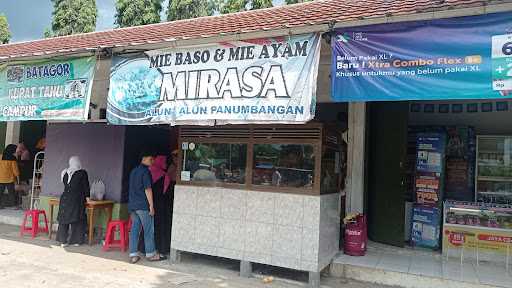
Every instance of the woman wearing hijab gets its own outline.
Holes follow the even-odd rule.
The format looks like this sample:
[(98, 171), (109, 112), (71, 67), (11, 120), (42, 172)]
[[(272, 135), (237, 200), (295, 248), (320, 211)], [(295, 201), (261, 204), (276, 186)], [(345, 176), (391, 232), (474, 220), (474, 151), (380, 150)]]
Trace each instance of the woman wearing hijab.
[(30, 153), (23, 142), (17, 145), (16, 154), (18, 160), (25, 161), (30, 160)]
[[(57, 236), (57, 240), (64, 247), (70, 245), (78, 246), (84, 243), (86, 223), (85, 205), (90, 194), (90, 189), (87, 171), (82, 169), (81, 162), (77, 156), (74, 156), (69, 159), (69, 167), (61, 172), (61, 178), (64, 185), (64, 191), (60, 198), (59, 210), (57, 219), (59, 224)], [(71, 232), (69, 236), (69, 229)]]
[(167, 161), (165, 156), (160, 155), (155, 158), (153, 165), (149, 167), (152, 177), (153, 186), (152, 186), (155, 212), (154, 219), (155, 243), (157, 251), (162, 255), (167, 255), (170, 251), (170, 242), (171, 234), (170, 236), (171, 224), (171, 200), (169, 191), (171, 184), (171, 179), (167, 173), (166, 168)]
[(20, 175), (15, 155), (16, 151), (16, 145), (10, 144), (4, 149), (2, 157), (0, 161), (0, 209), (3, 205), (2, 196), (4, 195), (4, 191), (7, 190), (10, 198), (10, 202), (14, 202), (15, 196), (15, 185), (19, 180), (19, 175)]
[(31, 155), (29, 151), (26, 147), (24, 143), (22, 142), (17, 145), (16, 153), (16, 157), (18, 161), (18, 164), (20, 172), (20, 182), (26, 182), (30, 179), (32, 178), (32, 163), (30, 160)]

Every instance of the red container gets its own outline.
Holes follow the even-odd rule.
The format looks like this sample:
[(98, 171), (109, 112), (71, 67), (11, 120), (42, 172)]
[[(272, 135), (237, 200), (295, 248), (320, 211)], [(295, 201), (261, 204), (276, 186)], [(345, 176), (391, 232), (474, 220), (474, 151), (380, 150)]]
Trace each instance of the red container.
[(355, 256), (364, 256), (366, 252), (367, 248), (367, 228), (366, 217), (360, 213), (353, 221), (347, 223), (345, 228), (344, 247), (344, 253), (348, 255)]

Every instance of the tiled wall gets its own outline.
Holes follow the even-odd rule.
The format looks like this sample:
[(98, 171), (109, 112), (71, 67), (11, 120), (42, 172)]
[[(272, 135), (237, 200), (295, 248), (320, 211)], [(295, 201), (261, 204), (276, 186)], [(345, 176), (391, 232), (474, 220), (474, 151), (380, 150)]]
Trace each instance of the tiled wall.
[(177, 185), (175, 191), (171, 245), (172, 249), (248, 261), (306, 271), (318, 271), (328, 265), (338, 250), (339, 232), (339, 213), (338, 209), (339, 193), (321, 196), (311, 196), (217, 188), (213, 188)]

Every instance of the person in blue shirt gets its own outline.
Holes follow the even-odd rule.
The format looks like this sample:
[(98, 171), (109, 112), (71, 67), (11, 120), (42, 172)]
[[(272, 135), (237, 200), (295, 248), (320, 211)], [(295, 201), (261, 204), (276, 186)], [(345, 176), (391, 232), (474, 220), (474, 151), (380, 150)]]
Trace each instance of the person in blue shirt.
[(154, 237), (154, 212), (152, 182), (152, 177), (149, 168), (153, 163), (154, 159), (153, 154), (146, 152), (141, 155), (141, 163), (131, 171), (129, 178), (129, 189), (128, 208), (132, 222), (129, 240), (130, 262), (135, 263), (139, 261), (138, 245), (141, 228), (143, 229), (144, 236), (145, 256), (150, 261), (158, 261), (166, 259), (156, 252)]

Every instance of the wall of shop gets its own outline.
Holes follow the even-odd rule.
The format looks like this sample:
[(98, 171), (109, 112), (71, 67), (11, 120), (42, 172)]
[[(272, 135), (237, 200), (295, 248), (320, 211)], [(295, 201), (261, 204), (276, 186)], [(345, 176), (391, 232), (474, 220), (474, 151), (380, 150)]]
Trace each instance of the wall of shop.
[(328, 265), (339, 250), (340, 220), (339, 202), (341, 194), (306, 195), (253, 191), (215, 187), (203, 187), (184, 185), (177, 185), (175, 189), (171, 247), (177, 250), (248, 261), (293, 269), (316, 272), (320, 271)]
[(47, 196), (59, 196), (63, 190), (63, 186), (61, 182), (61, 171), (68, 166), (68, 159), (72, 156), (76, 155), (80, 157), (83, 167), (88, 173), (90, 182), (100, 179), (105, 183), (106, 189), (106, 199), (118, 202), (121, 200), (122, 190), (123, 164), (125, 127), (121, 126), (112, 126), (101, 123), (89, 123), (87, 124), (75, 123), (48, 124), (46, 138), (47, 144), (45, 154), (42, 195)]
[[(506, 101), (508, 108), (506, 111), (497, 111), (497, 103), (502, 101), (422, 101), (420, 102), (412, 102), (412, 104), (419, 104), (417, 112), (412, 112), (410, 108), (409, 117), (409, 125), (455, 125), (474, 126), (477, 134), (484, 135), (508, 135), (512, 134), (512, 125), (507, 125), (512, 122), (512, 101)], [(482, 106), (485, 103), (492, 103), (492, 112), (482, 112)], [(453, 104), (462, 104), (462, 112), (458, 113), (453, 113), (452, 108)], [(439, 106), (444, 104), (449, 104), (449, 111), (446, 113), (440, 113)], [(477, 104), (478, 112), (468, 112), (468, 105)], [(425, 112), (425, 105), (432, 105), (434, 112)], [(431, 106), (426, 111), (432, 108)]]

